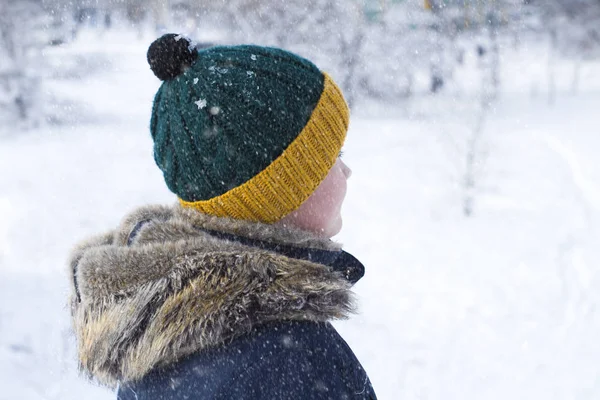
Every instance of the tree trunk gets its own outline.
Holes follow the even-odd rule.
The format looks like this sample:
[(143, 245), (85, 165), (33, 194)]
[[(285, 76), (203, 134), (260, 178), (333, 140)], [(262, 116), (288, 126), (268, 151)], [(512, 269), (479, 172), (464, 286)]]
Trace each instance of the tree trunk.
[(556, 59), (557, 45), (557, 31), (554, 26), (550, 31), (550, 44), (548, 60), (548, 105), (554, 105), (556, 98), (555, 66)]
[(580, 57), (577, 57), (577, 58), (574, 64), (573, 73), (572, 88), (572, 92), (575, 96), (577, 94), (579, 90), (579, 86), (581, 71), (582, 61)]

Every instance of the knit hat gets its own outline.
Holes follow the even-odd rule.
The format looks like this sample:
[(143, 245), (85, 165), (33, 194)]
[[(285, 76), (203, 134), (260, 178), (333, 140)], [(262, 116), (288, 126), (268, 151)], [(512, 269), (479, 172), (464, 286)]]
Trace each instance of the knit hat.
[(212, 47), (207, 49), (197, 49), (190, 40), (179, 35), (167, 34), (152, 43), (147, 54), (148, 61), (154, 74), (163, 81), (154, 99), (150, 128), (154, 144), (154, 159), (162, 171), (168, 188), (178, 196), (181, 204), (211, 215), (269, 223), (275, 222), (296, 209), (316, 190), (334, 164), (344, 142), (349, 120), (349, 110), (340, 90), (330, 77), (306, 59), (281, 49), (249, 45)]

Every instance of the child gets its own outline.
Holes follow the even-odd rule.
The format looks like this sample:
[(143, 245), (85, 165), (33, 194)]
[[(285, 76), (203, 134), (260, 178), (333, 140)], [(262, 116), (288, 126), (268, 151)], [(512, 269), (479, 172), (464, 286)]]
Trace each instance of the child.
[(341, 229), (340, 211), (350, 171), (338, 157), (346, 135), (349, 113), (341, 92), (328, 75), (318, 70), (311, 62), (283, 50), (256, 46), (220, 46), (199, 51), (184, 37), (168, 33), (154, 42), (148, 50), (148, 60), (155, 75), (164, 81), (154, 100), (150, 129), (154, 143), (154, 157), (170, 190), (180, 198), (178, 206), (145, 206), (131, 213), (116, 230), (85, 242), (75, 250), (70, 264), (73, 285), (72, 312), (82, 370), (104, 385), (119, 386), (117, 399), (376, 399), (370, 381), (354, 354), (328, 321), (348, 317), (353, 308), (350, 287), (365, 273), (361, 263), (329, 239)]

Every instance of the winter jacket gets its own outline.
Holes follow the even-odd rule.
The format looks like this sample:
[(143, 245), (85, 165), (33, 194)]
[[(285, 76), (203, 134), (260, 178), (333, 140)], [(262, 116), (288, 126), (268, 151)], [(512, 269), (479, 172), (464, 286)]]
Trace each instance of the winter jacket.
[(129, 215), (116, 230), (83, 243), (74, 251), (70, 264), (72, 292), (71, 306), (81, 369), (103, 385), (118, 386), (118, 400), (215, 399), (376, 399), (369, 379), (351, 350), (328, 321), (348, 317), (353, 308), (350, 286), (364, 274), (363, 265), (330, 240), (322, 240), (308, 233), (284, 227), (208, 216), (191, 209), (153, 206), (141, 208)]

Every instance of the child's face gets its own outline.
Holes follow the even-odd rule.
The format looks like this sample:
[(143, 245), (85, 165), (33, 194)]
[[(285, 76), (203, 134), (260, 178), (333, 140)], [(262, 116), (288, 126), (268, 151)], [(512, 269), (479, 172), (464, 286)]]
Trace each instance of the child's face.
[(346, 194), (347, 184), (347, 180), (351, 174), (350, 169), (339, 157), (325, 179), (311, 196), (296, 210), (283, 218), (282, 223), (288, 223), (301, 229), (316, 233), (320, 236), (330, 238), (340, 232), (342, 226), (341, 207)]

